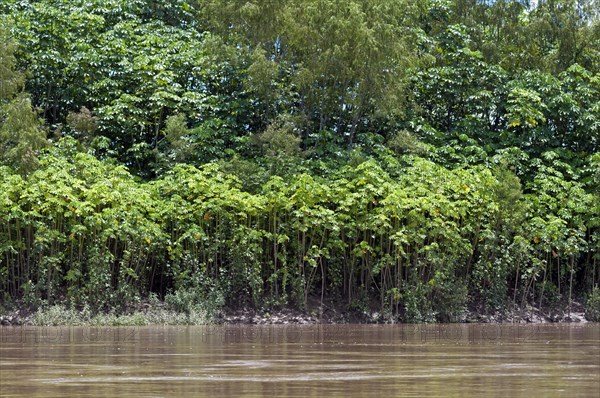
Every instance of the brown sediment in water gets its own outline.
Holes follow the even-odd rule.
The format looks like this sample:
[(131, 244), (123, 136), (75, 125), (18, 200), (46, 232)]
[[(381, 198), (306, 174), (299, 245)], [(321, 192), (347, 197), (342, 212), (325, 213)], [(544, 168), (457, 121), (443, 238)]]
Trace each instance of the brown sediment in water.
[(172, 396), (205, 396), (213, 398), (238, 396), (257, 397), (308, 397), (332, 396), (352, 398), (368, 396), (509, 397), (589, 397), (597, 395), (600, 378), (600, 324), (547, 324), (350, 325), (239, 325), (112, 327), (0, 327), (0, 391), (7, 396), (45, 397), (68, 396), (102, 397), (111, 396), (145, 397)]

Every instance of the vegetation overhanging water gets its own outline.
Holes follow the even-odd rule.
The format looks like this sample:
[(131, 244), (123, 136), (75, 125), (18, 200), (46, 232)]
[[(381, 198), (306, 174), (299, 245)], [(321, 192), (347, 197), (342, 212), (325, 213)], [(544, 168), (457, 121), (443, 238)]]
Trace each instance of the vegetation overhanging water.
[(315, 319), (353, 319), (337, 314), (361, 314), (372, 320), (394, 322), (465, 321), (473, 312), (507, 320), (508, 314), (537, 312), (539, 319), (570, 320), (574, 311), (596, 321), (600, 319), (600, 69), (600, 21), (593, 1), (456, 1), (374, 0), (364, 1), (282, 0), (278, 2), (196, 1), (7, 1), (0, 7), (0, 312), (20, 319), (39, 309), (39, 321), (52, 318), (119, 323), (114, 317), (144, 323), (144, 306), (152, 306), (156, 322), (209, 323), (245, 307), (264, 315), (295, 308)]

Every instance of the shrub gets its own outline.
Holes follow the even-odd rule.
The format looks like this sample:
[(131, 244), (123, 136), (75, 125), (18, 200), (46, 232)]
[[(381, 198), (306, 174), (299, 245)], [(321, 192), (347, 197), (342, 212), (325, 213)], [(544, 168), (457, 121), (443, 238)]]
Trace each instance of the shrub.
[(594, 322), (600, 322), (600, 288), (596, 286), (589, 295), (587, 299), (585, 310), (585, 316), (587, 320)]

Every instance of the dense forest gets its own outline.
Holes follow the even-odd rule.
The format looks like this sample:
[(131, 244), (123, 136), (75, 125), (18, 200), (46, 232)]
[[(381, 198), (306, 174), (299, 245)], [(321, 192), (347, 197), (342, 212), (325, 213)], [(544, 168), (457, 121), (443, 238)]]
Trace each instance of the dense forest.
[(567, 308), (575, 299), (587, 305), (589, 319), (600, 319), (600, 6), (596, 0), (188, 0), (50, 0), (28, 1), (4, 0), (0, 5), (0, 305), (36, 308), (56, 303), (103, 312), (154, 298), (187, 312), (194, 308), (307, 308), (311, 302), (334, 302), (350, 311), (378, 311), (388, 319), (414, 322), (459, 320), (468, 307), (487, 313), (514, 307)]

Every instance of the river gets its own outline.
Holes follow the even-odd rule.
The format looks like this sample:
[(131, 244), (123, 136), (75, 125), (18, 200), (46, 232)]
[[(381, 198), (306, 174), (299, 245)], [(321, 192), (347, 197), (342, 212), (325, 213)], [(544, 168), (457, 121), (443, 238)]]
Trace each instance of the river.
[(253, 397), (361, 397), (370, 396), (393, 397), (600, 397), (600, 323), (579, 324), (527, 324), (367, 325), (282, 325), (262, 326), (240, 325), (180, 327), (36, 327), (30, 326), (0, 327), (0, 396), (7, 397)]

